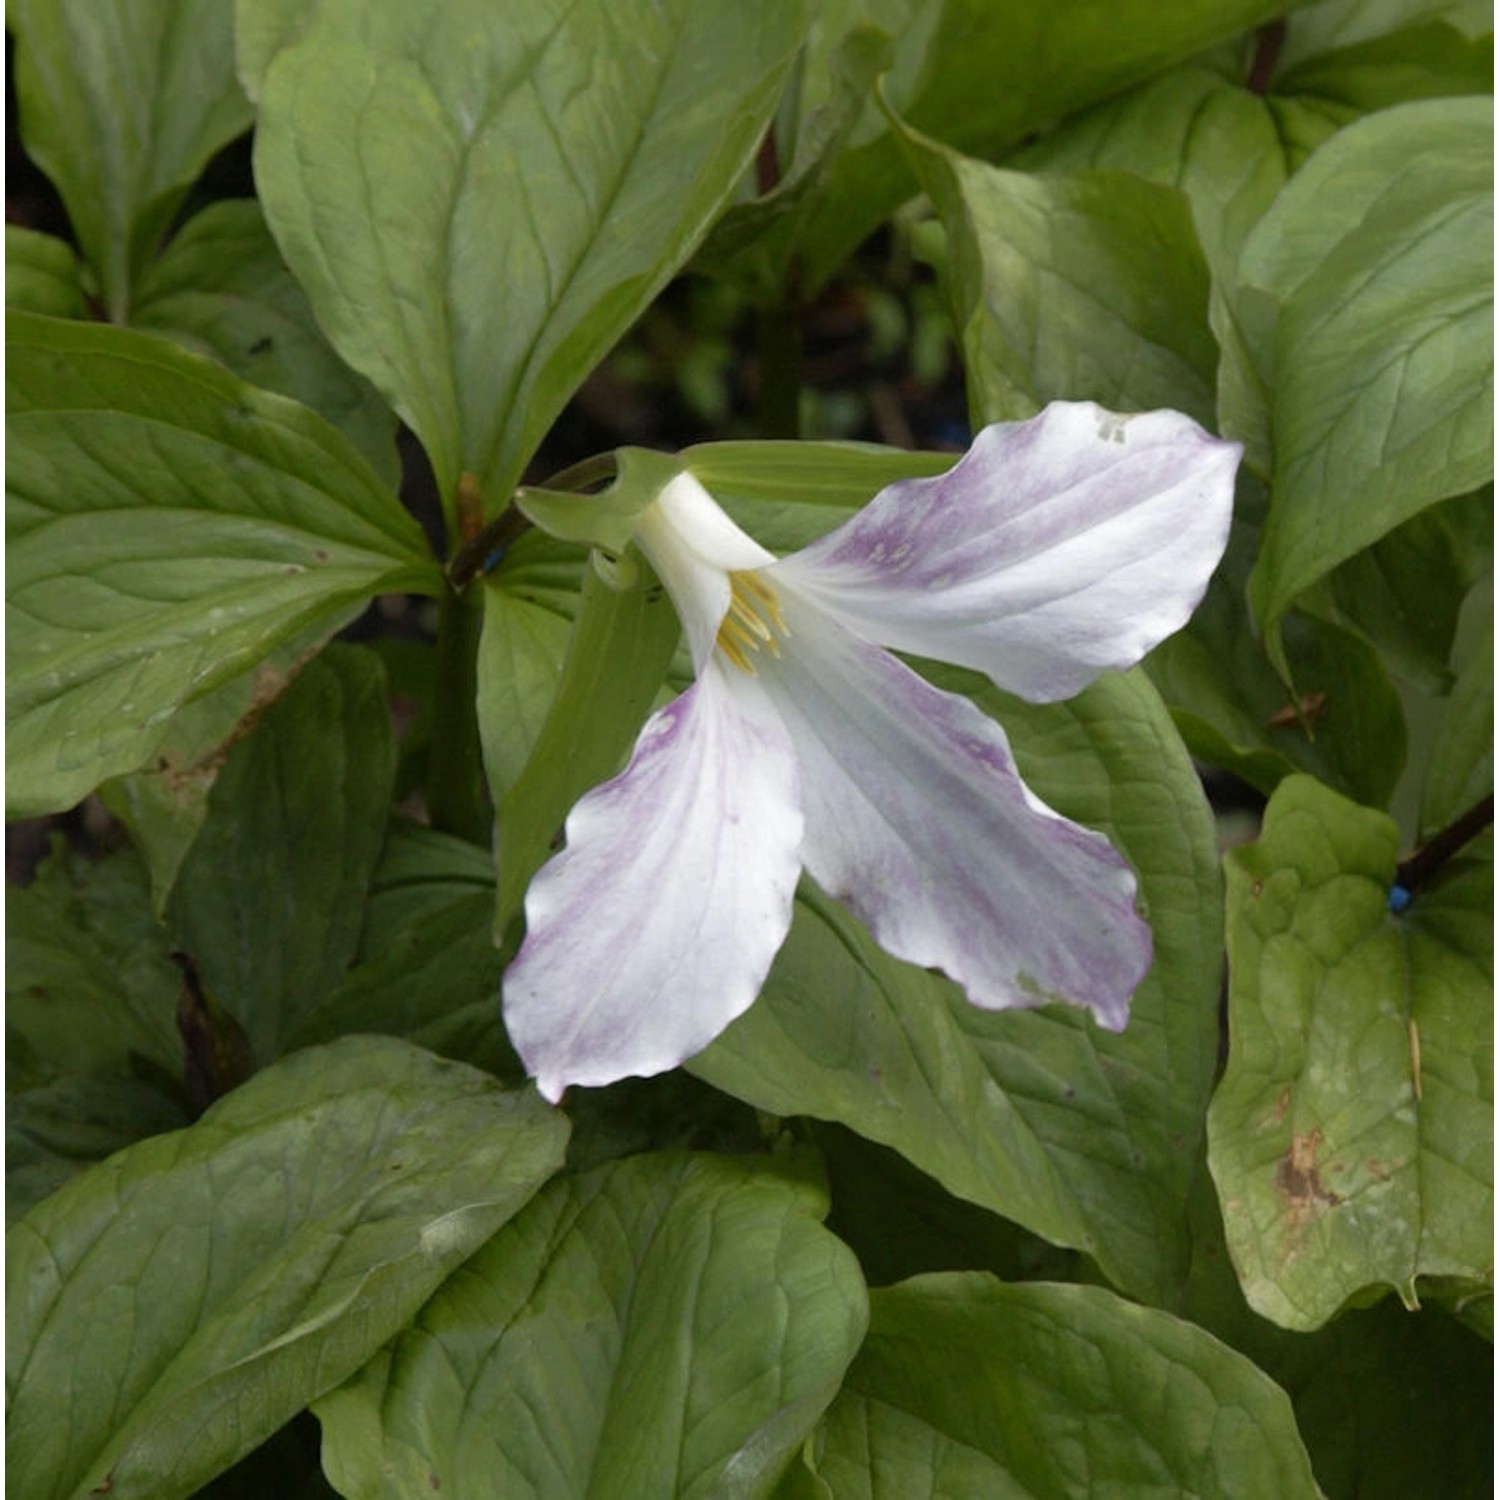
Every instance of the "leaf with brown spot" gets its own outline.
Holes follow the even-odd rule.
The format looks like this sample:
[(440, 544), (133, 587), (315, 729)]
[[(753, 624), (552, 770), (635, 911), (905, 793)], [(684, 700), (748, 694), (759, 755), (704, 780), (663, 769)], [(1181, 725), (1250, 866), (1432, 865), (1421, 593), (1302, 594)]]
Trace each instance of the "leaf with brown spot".
[(1227, 1242), (1247, 1299), (1258, 1312), (1290, 1329), (1316, 1329), (1356, 1295), (1385, 1284), (1413, 1302), (1419, 1277), (1448, 1277), (1486, 1287), (1492, 1277), (1491, 868), (1486, 861), (1454, 866), (1446, 882), (1426, 888), (1400, 918), (1388, 910), (1399, 836), (1390, 818), (1347, 801), (1309, 777), (1285, 780), (1267, 809), (1262, 838), (1227, 857), (1231, 1054), (1209, 1113), (1209, 1161), (1223, 1203)]

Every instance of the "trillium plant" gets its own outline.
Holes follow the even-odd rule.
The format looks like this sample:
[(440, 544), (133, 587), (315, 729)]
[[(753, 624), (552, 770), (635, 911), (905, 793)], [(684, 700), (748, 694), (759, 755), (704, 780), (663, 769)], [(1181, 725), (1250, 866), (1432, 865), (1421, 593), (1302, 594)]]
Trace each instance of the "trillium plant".
[(1455, 1497), (1489, 1493), (1493, 1330), (1492, 20), (1465, 0), (1115, 0), (450, 0), (11, 0), (13, 145), (7, 231), (7, 1492), (23, 1500), (119, 1500), (976, 1496)]

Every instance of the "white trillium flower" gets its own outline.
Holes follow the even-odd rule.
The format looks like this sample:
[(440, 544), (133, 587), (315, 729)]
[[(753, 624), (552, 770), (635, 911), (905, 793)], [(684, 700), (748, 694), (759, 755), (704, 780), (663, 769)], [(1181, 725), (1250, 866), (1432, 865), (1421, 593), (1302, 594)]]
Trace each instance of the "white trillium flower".
[(890, 954), (948, 974), (978, 1007), (1000, 1009), (1064, 1000), (1088, 1007), (1102, 1026), (1118, 1031), (1151, 961), (1151, 931), (1135, 910), (1135, 876), (1107, 839), (1054, 813), (1022, 783), (1002, 729), (968, 699), (936, 689), (885, 647), (968, 667), (1031, 702), (1068, 699), (1106, 669), (1128, 667), (1189, 619), (1227, 542), (1239, 446), (1215, 439), (1177, 412), (1118, 417), (1091, 404), (1055, 403), (1033, 420), (988, 426), (947, 474), (895, 482), (825, 539), (780, 560), (737, 527), (689, 472), (672, 479), (640, 520), (635, 540), (672, 596), (690, 647), (697, 681), (646, 723), (625, 771), (580, 799), (565, 823), (566, 847), (538, 873), (526, 897), (527, 936), (502, 985), (511, 1038), (544, 1095), (667, 1071), (704, 1048), (754, 1001), (789, 929), (800, 872), (849, 907)]

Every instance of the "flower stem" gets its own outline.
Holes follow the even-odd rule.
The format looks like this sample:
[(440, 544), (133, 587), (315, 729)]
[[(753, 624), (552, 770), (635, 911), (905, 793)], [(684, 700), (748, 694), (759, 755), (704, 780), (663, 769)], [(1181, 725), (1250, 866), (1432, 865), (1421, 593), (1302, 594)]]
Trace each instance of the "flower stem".
[(1283, 18), (1264, 24), (1256, 34), (1256, 49), (1246, 84), (1249, 91), (1261, 96), (1267, 93), (1286, 38), (1287, 24)]
[(1443, 865), (1467, 843), (1493, 822), (1494, 799), (1492, 793), (1442, 830), (1424, 846), (1397, 866), (1396, 885), (1411, 894), (1430, 883)]
[(426, 776), (426, 798), (432, 827), (481, 845), (489, 844), (490, 820), (486, 802), (476, 704), (478, 641), (483, 614), (478, 596), (449, 589), (439, 602), (433, 725)]

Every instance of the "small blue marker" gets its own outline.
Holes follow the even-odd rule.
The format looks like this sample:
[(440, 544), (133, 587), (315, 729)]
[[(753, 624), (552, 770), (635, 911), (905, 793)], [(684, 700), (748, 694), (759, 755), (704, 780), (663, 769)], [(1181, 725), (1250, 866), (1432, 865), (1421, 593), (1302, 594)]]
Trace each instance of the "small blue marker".
[(482, 571), (489, 574), (502, 560), (507, 552), (504, 544), (496, 547), (487, 554), (482, 565)]
[(1390, 889), (1388, 897), (1388, 906), (1391, 913), (1397, 915), (1404, 913), (1411, 905), (1413, 897), (1411, 891), (1396, 883)]

